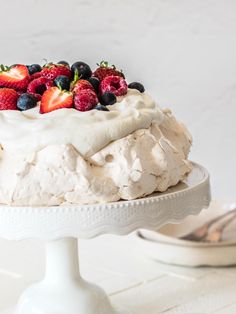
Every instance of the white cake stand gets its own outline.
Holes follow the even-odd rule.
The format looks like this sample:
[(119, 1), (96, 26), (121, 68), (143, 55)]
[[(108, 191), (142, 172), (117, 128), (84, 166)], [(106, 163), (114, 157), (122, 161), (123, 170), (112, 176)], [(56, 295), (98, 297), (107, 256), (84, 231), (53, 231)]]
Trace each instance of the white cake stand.
[(11, 240), (18, 240), (32, 238), (39, 238), (47, 241), (46, 260), (46, 272), (43, 280), (26, 289), (21, 296), (14, 314), (124, 314), (126, 311), (118, 311), (114, 309), (104, 291), (100, 288), (80, 278), (79, 268), (77, 238), (91, 238), (106, 233), (125, 235), (139, 228), (145, 228), (156, 230), (164, 224), (172, 222), (177, 223), (189, 215), (196, 215), (204, 208), (208, 207), (210, 200), (209, 176), (207, 171), (199, 165), (193, 163), (193, 170), (185, 181), (170, 189), (165, 193), (158, 193), (146, 198), (130, 201), (123, 201), (104, 204), (45, 207), (12, 207), (0, 205), (0, 237)]

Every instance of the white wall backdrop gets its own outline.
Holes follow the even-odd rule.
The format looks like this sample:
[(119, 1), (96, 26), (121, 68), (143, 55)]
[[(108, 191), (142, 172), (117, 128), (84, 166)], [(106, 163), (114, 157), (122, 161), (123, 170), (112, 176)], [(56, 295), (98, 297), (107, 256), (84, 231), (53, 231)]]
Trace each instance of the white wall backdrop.
[(146, 88), (158, 101), (163, 106), (170, 106), (178, 117), (186, 123), (194, 137), (194, 142), (191, 158), (205, 165), (210, 170), (212, 178), (213, 194), (215, 198), (236, 199), (236, 91), (236, 0), (230, 0), (118, 0), (19, 0), (0, 0), (0, 63), (36, 63), (45, 58), (49, 61), (65, 59), (71, 62), (82, 60), (94, 65), (99, 61), (105, 59), (123, 69), (129, 79), (143, 82)]

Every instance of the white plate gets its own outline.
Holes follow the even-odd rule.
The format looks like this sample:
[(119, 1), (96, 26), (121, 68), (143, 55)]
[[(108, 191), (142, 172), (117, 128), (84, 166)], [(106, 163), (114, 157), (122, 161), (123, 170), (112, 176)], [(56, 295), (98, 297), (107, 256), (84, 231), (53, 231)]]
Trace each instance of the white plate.
[(137, 232), (139, 243), (146, 254), (153, 259), (166, 263), (185, 266), (200, 266), (204, 265), (209, 266), (227, 266), (236, 264), (236, 222), (232, 222), (225, 230), (222, 242), (214, 244), (193, 242), (179, 239), (183, 234), (184, 236), (208, 220), (223, 213), (230, 208), (230, 204), (222, 201), (213, 201), (209, 209), (203, 211), (197, 216), (189, 216), (182, 222), (176, 225), (170, 224), (164, 226), (157, 232), (149, 231), (143, 229)]

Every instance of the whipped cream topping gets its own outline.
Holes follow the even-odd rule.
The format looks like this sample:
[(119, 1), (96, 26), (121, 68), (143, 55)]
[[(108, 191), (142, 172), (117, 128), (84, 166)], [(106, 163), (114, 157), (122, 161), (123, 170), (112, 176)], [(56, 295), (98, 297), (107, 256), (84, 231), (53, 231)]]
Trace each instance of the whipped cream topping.
[(38, 107), (23, 112), (17, 111), (0, 111), (0, 145), (6, 150), (24, 154), (32, 152), (36, 152), (50, 145), (62, 145), (71, 144), (82, 156), (87, 157), (94, 154), (113, 141), (120, 139), (134, 132), (139, 129), (148, 129), (154, 121), (159, 125), (163, 120), (163, 113), (149, 95), (130, 88), (126, 95), (117, 99), (117, 103), (108, 107), (110, 111), (108, 112), (93, 110), (85, 112), (81, 112), (74, 109), (61, 109), (45, 114), (40, 114)]
[(81, 156), (71, 144), (50, 145), (35, 153), (23, 156), (5, 151), (0, 149), (0, 203), (23, 206), (45, 206), (69, 204), (82, 204), (117, 201), (121, 199), (129, 200), (145, 196), (157, 191), (162, 192), (181, 181), (191, 169), (191, 163), (186, 159), (191, 145), (191, 137), (184, 126), (175, 119), (169, 111), (163, 111), (164, 119), (160, 126), (155, 122), (147, 129), (140, 129), (118, 140), (114, 141), (87, 159)]

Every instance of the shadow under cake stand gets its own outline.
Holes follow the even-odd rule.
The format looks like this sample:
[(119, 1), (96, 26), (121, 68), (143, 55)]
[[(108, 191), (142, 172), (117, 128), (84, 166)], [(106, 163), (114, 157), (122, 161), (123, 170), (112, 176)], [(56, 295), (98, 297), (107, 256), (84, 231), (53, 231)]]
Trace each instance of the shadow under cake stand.
[(196, 215), (204, 208), (209, 207), (210, 197), (210, 188), (208, 171), (199, 165), (193, 162), (193, 169), (184, 182), (177, 185), (164, 193), (157, 193), (141, 199), (103, 204), (45, 207), (12, 207), (0, 205), (0, 237), (11, 240), (19, 240), (31, 238), (43, 239), (47, 241), (46, 258), (46, 270), (44, 279), (40, 282), (33, 285), (24, 291), (13, 314), (124, 314), (127, 312), (114, 309), (104, 291), (99, 287), (87, 282), (80, 277), (79, 268), (77, 238), (84, 238), (88, 239), (106, 233), (124, 235), (132, 232), (139, 228), (144, 228), (155, 230), (167, 223), (178, 223), (189, 215)]

